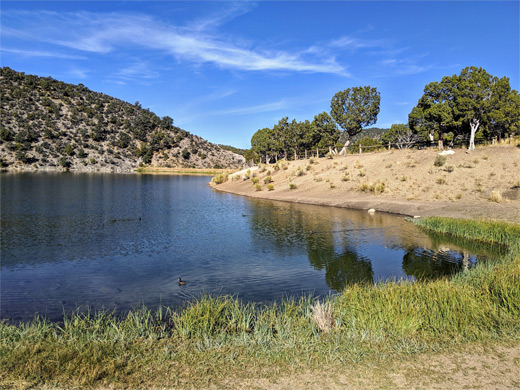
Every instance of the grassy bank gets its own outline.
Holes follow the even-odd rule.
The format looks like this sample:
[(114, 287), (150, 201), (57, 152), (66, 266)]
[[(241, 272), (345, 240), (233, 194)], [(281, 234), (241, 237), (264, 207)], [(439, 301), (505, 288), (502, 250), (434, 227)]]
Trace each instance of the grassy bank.
[(39, 319), (28, 324), (12, 325), (0, 323), (0, 378), (4, 386), (27, 386), (44, 384), (61, 387), (171, 387), (196, 388), (210, 385), (234, 387), (231, 382), (253, 377), (274, 378), (300, 372), (342, 367), (409, 356), (417, 353), (438, 351), (468, 343), (520, 339), (520, 259), (519, 226), (510, 224), (464, 221), (431, 218), (413, 222), (437, 231), (444, 225), (453, 234), (508, 246), (508, 254), (498, 261), (482, 264), (451, 279), (426, 282), (350, 286), (340, 296), (319, 302), (308, 297), (265, 306), (245, 304), (231, 297), (203, 297), (180, 310), (161, 309), (153, 312), (145, 308), (135, 310), (120, 318), (108, 313), (77, 313), (59, 324)]

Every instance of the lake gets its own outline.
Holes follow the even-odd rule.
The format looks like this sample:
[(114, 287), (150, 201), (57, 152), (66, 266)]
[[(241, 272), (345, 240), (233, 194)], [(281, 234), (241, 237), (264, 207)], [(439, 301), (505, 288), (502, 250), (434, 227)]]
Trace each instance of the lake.
[[(1, 318), (11, 321), (27, 321), (38, 315), (57, 321), (76, 308), (107, 309), (122, 312), (142, 304), (152, 309), (162, 306), (179, 306), (203, 294), (233, 294), (243, 300), (264, 303), (290, 296), (309, 294), (317, 296), (337, 293), (350, 284), (400, 279), (433, 278), (458, 272), (488, 258), (500, 255), (499, 250), (424, 233), (401, 217), (378, 213), (371, 215), (364, 211), (259, 200), (217, 192), (208, 186), (209, 177), (123, 174), (51, 173), (1, 173)], [(179, 276), (188, 283), (182, 286), (178, 284)]]

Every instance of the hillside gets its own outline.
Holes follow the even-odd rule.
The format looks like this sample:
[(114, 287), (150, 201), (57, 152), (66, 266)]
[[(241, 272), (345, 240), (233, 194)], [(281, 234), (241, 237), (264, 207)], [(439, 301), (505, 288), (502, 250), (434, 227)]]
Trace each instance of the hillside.
[(0, 115), (0, 167), (10, 170), (51, 170), (68, 169), (78, 171), (104, 171), (127, 172), (144, 165), (160, 167), (205, 168), (241, 168), (245, 161), (244, 157), (220, 147), (173, 125), (173, 120), (169, 117), (160, 118), (147, 109), (143, 109), (138, 102), (131, 104), (101, 93), (93, 92), (81, 84), (74, 85), (48, 78), (29, 75), (5, 67), (0, 69), (0, 88), (1, 92)]
[[(354, 143), (359, 140), (366, 137), (374, 139), (380, 141), (384, 133), (388, 131), (388, 128), (380, 128), (375, 127), (371, 128), (367, 128), (352, 137), (351, 138), (351, 143)], [(343, 145), (347, 140), (347, 133), (342, 131), (340, 137), (337, 144)]]
[(379, 153), (351, 154), (336, 157), (293, 161), (283, 161), (232, 175), (222, 184), (211, 184), (218, 190), (255, 197), (286, 201), (362, 209), (370, 209), (413, 216), (443, 216), (463, 218), (491, 218), (520, 223), (520, 145), (503, 144), (479, 147), (470, 154), (461, 149), (455, 149), (454, 154), (441, 157), (436, 149), (383, 151)]

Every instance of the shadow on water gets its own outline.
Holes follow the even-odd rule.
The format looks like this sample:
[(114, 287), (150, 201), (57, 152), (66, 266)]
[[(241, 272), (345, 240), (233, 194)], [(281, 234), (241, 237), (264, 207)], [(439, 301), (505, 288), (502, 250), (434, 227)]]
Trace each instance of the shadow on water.
[(411, 275), (419, 279), (430, 280), (451, 275), (474, 267), (478, 261), (487, 261), (500, 258), (506, 254), (507, 248), (502, 246), (485, 244), (431, 232), (425, 232), (431, 240), (431, 248), (419, 247), (407, 248), (407, 252), (403, 258), (403, 269), (407, 275)]

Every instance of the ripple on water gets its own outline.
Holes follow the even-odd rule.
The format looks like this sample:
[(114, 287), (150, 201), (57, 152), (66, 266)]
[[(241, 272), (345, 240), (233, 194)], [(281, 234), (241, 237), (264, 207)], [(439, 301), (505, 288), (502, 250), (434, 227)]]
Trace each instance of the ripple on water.
[[(451, 274), (476, 263), (478, 253), (464, 244), (430, 236), (398, 217), (382, 214), (370, 218), (366, 212), (252, 199), (214, 192), (207, 185), (208, 177), (155, 176), (87, 174), (1, 174), (2, 227), (1, 298), (1, 318), (27, 320), (42, 312), (51, 319), (61, 319), (64, 311), (71, 311), (78, 307), (105, 308), (125, 311), (142, 303), (154, 309), (162, 305), (178, 306), (203, 294), (229, 294), (251, 302), (266, 302), (300, 294), (325, 295), (339, 291), (350, 283), (384, 280), (403, 277), (437, 277)], [(188, 281), (185, 286), (178, 286), (179, 276)]]

